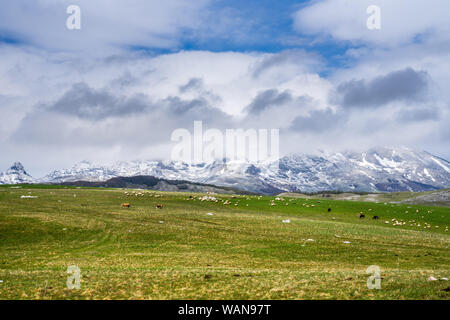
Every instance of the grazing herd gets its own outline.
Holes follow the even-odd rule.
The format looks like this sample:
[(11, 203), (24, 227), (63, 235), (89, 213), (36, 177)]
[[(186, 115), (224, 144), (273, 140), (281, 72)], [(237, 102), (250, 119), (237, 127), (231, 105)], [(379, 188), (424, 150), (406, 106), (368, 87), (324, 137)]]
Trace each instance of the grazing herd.
[[(131, 204), (129, 203), (122, 203), (122, 208), (130, 208), (131, 206)], [(163, 209), (164, 205), (162, 204), (156, 204), (156, 208), (159, 209)]]
[[(198, 200), (202, 201), (206, 201), (219, 202), (219, 199), (213, 196), (207, 195), (197, 198)], [(144, 193), (140, 192), (134, 192), (130, 194), (129, 192), (125, 192), (125, 195), (130, 196), (130, 195), (139, 196), (144, 196)], [(276, 206), (275, 201), (284, 201), (284, 199), (279, 197), (274, 198), (276, 199), (270, 201), (270, 206)], [(131, 208), (131, 203), (122, 203), (122, 208)], [(165, 205), (159, 203), (154, 206), (158, 209), (163, 209)], [(227, 200), (220, 200), (224, 205), (231, 204), (231, 201)], [(364, 220), (365, 216), (362, 212), (356, 215), (359, 218)], [(195, 200), (196, 198), (190, 194), (186, 200)], [(373, 216), (372, 219), (377, 220), (381, 218), (378, 216)], [(327, 211), (329, 214), (332, 210), (332, 208), (328, 207)], [(238, 202), (233, 205), (237, 206), (240, 200), (236, 200)], [(312, 204), (306, 207), (316, 207)], [(257, 199), (260, 200), (262, 196), (258, 196)], [(233, 196), (231, 198), (235, 200), (236, 196)], [(248, 196), (245, 200), (251, 200)], [(322, 202), (318, 201), (316, 202), (320, 204)], [(159, 197), (158, 193), (155, 197)], [(296, 202), (291, 203), (296, 205)], [(286, 202), (286, 207), (288, 204)]]
[[(200, 197), (197, 199), (201, 201), (205, 201), (220, 202), (217, 198), (213, 196), (206, 195), (204, 196)], [(275, 201), (284, 201), (284, 199), (279, 197), (274, 198), (276, 199), (270, 201), (270, 206), (276, 206)], [(129, 196), (131, 195), (140, 196), (144, 196), (144, 193), (140, 192), (136, 193), (136, 192), (131, 193), (125, 192), (125, 195)], [(127, 202), (128, 203), (122, 203), (122, 208), (130, 208), (131, 204)], [(156, 209), (163, 209), (164, 205), (160, 203), (159, 203), (155, 205)], [(366, 217), (363, 213), (360, 213), (356, 215), (358, 218), (363, 219)], [(227, 200), (223, 201), (224, 200), (219, 200), (222, 201), (224, 205), (231, 204), (231, 201)], [(189, 195), (188, 199), (185, 200), (195, 200), (195, 196)], [(379, 216), (373, 216), (372, 219), (377, 220), (379, 219)], [(329, 214), (332, 210), (332, 208), (328, 207), (327, 211)], [(308, 207), (316, 207), (314, 206), (316, 205), (312, 204), (307, 206)], [(239, 202), (239, 200), (236, 201), (238, 202), (233, 205), (237, 206)], [(236, 198), (236, 196), (232, 196), (232, 200)], [(261, 196), (258, 196), (258, 200), (261, 199)], [(155, 195), (155, 197), (159, 197), (161, 195)], [(246, 200), (251, 200), (247, 196)], [(322, 203), (319, 201), (317, 201), (318, 204)], [(291, 203), (296, 205), (296, 202)], [(288, 205), (288, 203), (285, 204)]]
[[(242, 204), (240, 200), (251, 200), (250, 198), (261, 200), (263, 196), (232, 196), (228, 198), (222, 199), (211, 192), (206, 195), (197, 196), (190, 195), (184, 200), (199, 201), (204, 201), (217, 203), (221, 203), (224, 205), (232, 205), (237, 206)], [(298, 204), (294, 199), (286, 200), (282, 197), (276, 197), (269, 201), (269, 206), (273, 207), (282, 204), (286, 206)], [(127, 196), (142, 197), (147, 196), (156, 198), (163, 197), (163, 195), (151, 193), (137, 192), (138, 191), (128, 192), (123, 193)], [(392, 219), (392, 226), (406, 225), (407, 221)], [(306, 202), (301, 205), (307, 208), (313, 208), (317, 206), (310, 202)], [(422, 227), (420, 223), (419, 223), (414, 220), (409, 221), (410, 226)], [(361, 213), (356, 214), (356, 218), (361, 219), (365, 219), (367, 213), (359, 212)], [(158, 203), (154, 205), (156, 209), (160, 210), (164, 208), (164, 203)], [(122, 208), (130, 208), (131, 204), (128, 202), (121, 204)], [(376, 215), (372, 215), (372, 220), (379, 220), (380, 216)], [(429, 228), (432, 226), (424, 222), (424, 228)], [(327, 210), (328, 214), (332, 212), (332, 208), (328, 206)], [(320, 200), (313, 203), (321, 204)], [(390, 224), (390, 221), (385, 221), (386, 224)], [(445, 231), (448, 232), (448, 227), (445, 227)], [(373, 209), (368, 209), (369, 214)], [(427, 211), (428, 215), (433, 211)], [(336, 217), (332, 217), (332, 220), (336, 220)], [(244, 206), (249, 207), (248, 203)], [(419, 213), (418, 209), (415, 213)], [(408, 214), (407, 210), (404, 214)]]

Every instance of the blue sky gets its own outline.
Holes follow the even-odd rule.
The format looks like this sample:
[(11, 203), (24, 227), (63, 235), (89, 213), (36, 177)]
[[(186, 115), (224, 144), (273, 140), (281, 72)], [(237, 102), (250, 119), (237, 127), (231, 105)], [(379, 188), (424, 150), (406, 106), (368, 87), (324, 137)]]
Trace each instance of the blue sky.
[[(351, 66), (354, 59), (345, 55), (349, 48), (361, 48), (365, 44), (346, 41), (339, 41), (329, 37), (319, 38), (315, 35), (307, 34), (294, 29), (294, 13), (312, 2), (308, 0), (299, 1), (283, 0), (279, 1), (261, 0), (238, 1), (216, 0), (207, 7), (212, 13), (212, 20), (218, 16), (231, 15), (236, 21), (231, 22), (226, 32), (209, 36), (203, 35), (215, 27), (213, 22), (200, 34), (195, 30), (187, 28), (181, 32), (181, 39), (177, 46), (166, 48), (156, 48), (152, 46), (132, 45), (125, 48), (134, 51), (144, 52), (151, 55), (163, 54), (185, 50), (189, 51), (204, 50), (212, 52), (251, 52), (274, 53), (295, 49), (299, 49), (318, 54), (323, 58), (324, 66), (317, 72), (322, 76), (326, 77), (337, 68), (346, 68)], [(236, 34), (242, 30), (246, 31), (244, 35)]]
[[(263, 0), (249, 0), (245, 1), (229, 0), (214, 0), (206, 3), (205, 8), (210, 16), (209, 25), (204, 25), (200, 31), (190, 25), (181, 28), (178, 35), (179, 41), (174, 45), (164, 46), (138, 43), (139, 41), (123, 46), (126, 50), (147, 52), (154, 55), (175, 52), (181, 50), (204, 50), (214, 52), (232, 51), (237, 52), (261, 52), (274, 53), (290, 49), (301, 48), (305, 50), (318, 53), (323, 56), (328, 68), (335, 68), (350, 62), (345, 57), (345, 51), (353, 46), (347, 41), (336, 41), (330, 38), (318, 40), (316, 36), (300, 32), (294, 29), (294, 13), (312, 2), (307, 0), (299, 1), (283, 0), (279, 1)], [(29, 32), (22, 33), (12, 27), (4, 26), (0, 30), (0, 43), (19, 45), (29, 45), (40, 46)], [(214, 33), (216, 19), (229, 19), (226, 32)], [(89, 12), (82, 11), (89, 22)], [(64, 8), (64, 0), (59, 13), (63, 19), (61, 13)], [(70, 1), (75, 4), (79, 3), (83, 7), (81, 1)], [(150, 11), (148, 19), (153, 19)], [(37, 18), (37, 26), (42, 22)], [(122, 22), (118, 21), (118, 28)], [(42, 20), (46, 19), (43, 15)]]
[(194, 49), (218, 51), (255, 51), (276, 52), (294, 46), (282, 42), (282, 38), (295, 37), (299, 37), (298, 33), (293, 30), (293, 12), (307, 1), (273, 1), (265, 0), (257, 1), (253, 0), (245, 1), (222, 1), (213, 1), (211, 9), (217, 13), (229, 11), (234, 17), (240, 20), (236, 25), (236, 29), (245, 29), (248, 34), (244, 41), (225, 34), (221, 37), (214, 39), (209, 38), (203, 41), (194, 38), (186, 41), (184, 44), (184, 49)]

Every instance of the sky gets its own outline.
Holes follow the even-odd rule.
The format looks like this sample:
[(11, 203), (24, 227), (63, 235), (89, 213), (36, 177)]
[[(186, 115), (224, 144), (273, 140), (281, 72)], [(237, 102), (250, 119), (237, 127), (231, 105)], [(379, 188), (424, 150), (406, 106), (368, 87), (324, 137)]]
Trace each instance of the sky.
[[(194, 121), (203, 121), (203, 127), (223, 130), (237, 128), (280, 129), (280, 151), (282, 155), (294, 152), (312, 153), (319, 149), (334, 152), (347, 150), (362, 151), (376, 146), (405, 147), (429, 152), (450, 160), (450, 25), (448, 0), (318, 0), (306, 1), (230, 0), (165, 0), (78, 0), (0, 0), (0, 151), (0, 171), (7, 169), (15, 161), (21, 161), (34, 177), (40, 177), (55, 169), (69, 167), (84, 160), (105, 164), (121, 160), (150, 159), (169, 159), (173, 145), (170, 139), (174, 130), (180, 128), (192, 130)], [(81, 29), (69, 30), (66, 25), (69, 5), (78, 5), (81, 11)], [(371, 14), (366, 11), (371, 4), (380, 7), (380, 29), (370, 30), (366, 23)]]

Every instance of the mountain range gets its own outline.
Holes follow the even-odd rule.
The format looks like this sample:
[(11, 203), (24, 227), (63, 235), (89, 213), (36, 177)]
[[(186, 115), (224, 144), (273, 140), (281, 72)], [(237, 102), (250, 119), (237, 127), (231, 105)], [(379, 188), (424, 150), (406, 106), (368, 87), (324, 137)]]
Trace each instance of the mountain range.
[(302, 154), (293, 154), (282, 157), (278, 162), (256, 165), (248, 163), (225, 163), (218, 161), (207, 163), (192, 164), (170, 161), (152, 161), (146, 160), (117, 162), (111, 165), (99, 165), (84, 161), (68, 169), (56, 170), (39, 179), (32, 178), (25, 170), (21, 164), (17, 163), (0, 175), (0, 184), (35, 183), (63, 183), (79, 181), (99, 182), (119, 177), (148, 176), (169, 180), (181, 180), (204, 184), (229, 187), (257, 193), (272, 194), (285, 191), (294, 192), (313, 192), (334, 190), (347, 191), (382, 192), (407, 191), (427, 191), (441, 189), (450, 187), (450, 162), (424, 151), (416, 151), (406, 148), (374, 148), (364, 152), (350, 152), (334, 153), (320, 152), (314, 155)]

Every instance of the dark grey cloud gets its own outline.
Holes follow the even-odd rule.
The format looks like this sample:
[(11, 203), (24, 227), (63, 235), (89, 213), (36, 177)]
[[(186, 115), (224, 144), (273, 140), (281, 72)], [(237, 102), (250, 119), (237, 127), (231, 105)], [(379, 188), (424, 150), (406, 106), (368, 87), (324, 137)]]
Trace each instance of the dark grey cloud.
[(114, 117), (121, 117), (133, 114), (142, 113), (148, 110), (151, 106), (144, 95), (136, 95), (130, 98), (116, 96), (106, 90), (100, 90), (94, 89), (83, 83), (77, 83), (58, 100), (52, 105), (45, 107), (47, 111), (76, 116), (83, 119), (96, 120)]
[(204, 87), (203, 80), (200, 78), (191, 78), (185, 85), (179, 86), (179, 91), (180, 93), (184, 93), (194, 89), (201, 89)]
[(120, 89), (138, 85), (141, 82), (139, 78), (134, 75), (133, 75), (128, 71), (126, 71), (119, 77), (111, 81), (111, 83), (110, 83), (112, 87), (117, 87)]
[(217, 128), (224, 128), (232, 125), (232, 117), (217, 108), (211, 106), (207, 100), (201, 97), (193, 99), (183, 99), (177, 96), (172, 96), (155, 103), (158, 107), (154, 114), (158, 114), (161, 118), (169, 118), (178, 122), (180, 126), (191, 126), (193, 122), (197, 120), (202, 121), (211, 126)]
[(191, 78), (187, 83), (178, 87), (179, 94), (190, 93), (196, 94), (199, 98), (194, 100), (204, 100), (204, 102), (209, 101), (206, 103), (218, 105), (222, 102), (222, 98), (218, 95), (212, 91), (207, 89), (202, 78)]
[(313, 105), (313, 98), (309, 96), (305, 95), (299, 96), (294, 96), (290, 91), (286, 90), (281, 92), (276, 89), (270, 89), (259, 92), (256, 96), (252, 101), (244, 110), (247, 114), (247, 118), (257, 115), (269, 110), (274, 111), (278, 111), (275, 109), (287, 106), (294, 109), (301, 109), (307, 106)]
[(416, 71), (411, 68), (406, 69), (389, 73), (383, 76), (378, 77), (370, 81), (362, 80), (353, 80), (340, 84), (331, 98), (332, 102), (347, 108), (356, 108), (379, 107), (395, 101), (418, 102), (426, 100), (429, 84), (429, 77), (427, 73), (423, 71)]
[(278, 106), (284, 105), (293, 101), (294, 99), (292, 95), (288, 91), (280, 92), (275, 89), (268, 89), (257, 94), (257, 95), (253, 100), (246, 108), (247, 113), (253, 115), (258, 114), (270, 108)]
[(336, 112), (329, 108), (323, 110), (317, 110), (310, 112), (308, 116), (300, 116), (295, 118), (291, 125), (290, 130), (298, 132), (309, 132), (318, 133), (327, 132), (336, 129), (337, 127), (344, 126), (348, 119), (348, 113), (344, 111), (338, 111)]
[(435, 107), (422, 107), (424, 108), (412, 109), (405, 109), (400, 111), (397, 115), (397, 120), (404, 122), (415, 122), (432, 121), (436, 121), (440, 120), (441, 116), (441, 110)]
[(172, 131), (178, 128), (191, 129), (194, 121), (199, 120), (204, 122), (204, 126), (223, 129), (234, 126), (232, 117), (214, 107), (205, 99), (201, 97), (193, 99), (183, 99), (177, 96), (173, 96), (163, 99), (152, 101), (147, 96), (139, 95), (128, 98), (118, 97), (107, 89), (99, 90), (93, 89), (85, 84), (76, 84), (54, 103), (42, 106), (36, 108), (24, 118), (15, 132), (11, 137), (13, 141), (23, 144), (33, 145), (74, 146), (92, 146), (105, 147), (113, 145), (134, 146), (145, 146), (169, 143)]
[(321, 67), (323, 63), (321, 58), (317, 55), (301, 50), (295, 49), (290, 50), (286, 50), (279, 53), (268, 56), (259, 63), (255, 65), (252, 72), (252, 76), (256, 78), (262, 75), (265, 71), (269, 70), (274, 67), (279, 67), (279, 66), (288, 64), (291, 65), (296, 65), (313, 70)]

